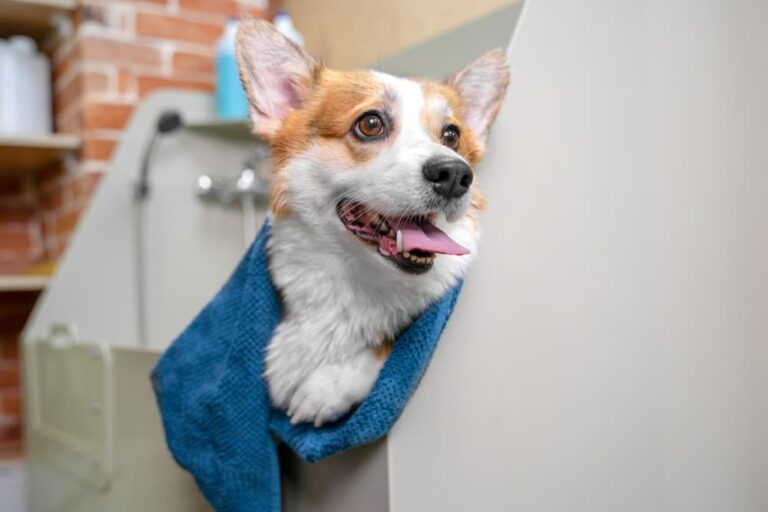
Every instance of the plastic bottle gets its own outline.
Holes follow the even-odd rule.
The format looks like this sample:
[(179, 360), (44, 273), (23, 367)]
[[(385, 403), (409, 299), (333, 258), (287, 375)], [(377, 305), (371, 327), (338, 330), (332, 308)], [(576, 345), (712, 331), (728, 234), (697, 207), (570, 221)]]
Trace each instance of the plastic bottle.
[(10, 134), (39, 135), (51, 133), (52, 119), (51, 106), (50, 65), (46, 56), (38, 53), (34, 40), (25, 36), (14, 36), (0, 46), (0, 131)]
[(9, 43), (5, 40), (0, 39), (0, 133), (5, 133), (10, 132), (12, 128), (14, 107), (12, 105), (12, 95), (15, 89), (14, 85), (15, 79), (13, 71), (11, 51)]
[(273, 22), (276, 29), (299, 46), (304, 46), (304, 39), (300, 32), (295, 27), (292, 20), (286, 11), (280, 10), (276, 15)]
[(31, 63), (34, 59), (36, 52), (36, 45), (32, 39), (22, 36), (13, 36), (8, 41), (8, 53), (6, 57), (6, 68), (8, 72), (3, 89), (4, 99), (4, 105), (6, 112), (6, 125), (4, 126), (6, 133), (13, 134), (29, 133), (29, 118), (22, 113), (29, 113), (28, 108), (33, 100), (30, 96), (30, 91), (28, 86), (33, 80), (32, 68)]
[(224, 33), (217, 43), (216, 68), (216, 88), (215, 99), (217, 116), (222, 119), (233, 120), (246, 119), (248, 115), (248, 103), (240, 80), (235, 53), (235, 39), (238, 23), (237, 18), (231, 18), (226, 25)]
[(29, 133), (38, 134), (50, 134), (52, 131), (52, 81), (50, 63), (49, 59), (45, 54), (38, 52), (33, 60), (30, 64), (32, 68), (31, 75), (33, 79), (29, 86), (30, 96), (33, 100), (30, 109), (30, 122), (28, 126)]

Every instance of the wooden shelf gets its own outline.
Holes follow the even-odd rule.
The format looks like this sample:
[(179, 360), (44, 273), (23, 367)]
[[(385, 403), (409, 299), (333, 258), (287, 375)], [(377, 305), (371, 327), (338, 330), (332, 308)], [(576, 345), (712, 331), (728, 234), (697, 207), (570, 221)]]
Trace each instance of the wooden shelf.
[(28, 35), (40, 41), (50, 32), (53, 26), (52, 20), (56, 15), (65, 14), (73, 10), (77, 4), (77, 0), (0, 0), (0, 36), (5, 37), (12, 35)]
[(0, 173), (5, 174), (13, 173), (17, 174), (35, 172), (46, 169), (60, 160), (66, 152), (77, 150), (80, 146), (80, 140), (77, 136), (66, 134), (57, 134), (45, 136), (4, 136), (0, 133)]
[(47, 285), (49, 281), (49, 276), (43, 275), (0, 275), (0, 293), (5, 292), (34, 291), (39, 291), (44, 289)]

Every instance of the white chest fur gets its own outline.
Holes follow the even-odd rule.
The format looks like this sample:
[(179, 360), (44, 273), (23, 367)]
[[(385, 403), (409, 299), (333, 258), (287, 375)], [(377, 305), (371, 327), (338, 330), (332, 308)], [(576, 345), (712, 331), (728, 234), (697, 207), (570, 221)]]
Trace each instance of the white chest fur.
[[(321, 417), (323, 421), (343, 413), (366, 396), (375, 381), (382, 362), (376, 358), (373, 349), (387, 339), (392, 339), (417, 316), (455, 284), (464, 273), (470, 261), (470, 256), (438, 256), (432, 269), (424, 275), (412, 275), (401, 271), (347, 233), (339, 234), (337, 230), (317, 230), (295, 219), (274, 220), (268, 247), (272, 278), (283, 299), (284, 316), (268, 348), (265, 370), (271, 397), (276, 406), (287, 409), (295, 422)], [(453, 237), (474, 251), (476, 247), (476, 234), (469, 229), (464, 219), (443, 227)], [(330, 243), (329, 236), (341, 238)]]

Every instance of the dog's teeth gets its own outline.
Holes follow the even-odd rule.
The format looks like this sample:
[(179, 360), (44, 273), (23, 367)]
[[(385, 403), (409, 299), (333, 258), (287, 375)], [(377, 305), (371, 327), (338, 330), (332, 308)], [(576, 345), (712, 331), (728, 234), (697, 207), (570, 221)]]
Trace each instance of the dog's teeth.
[(411, 258), (411, 254), (410, 253), (406, 251), (407, 252), (403, 252), (402, 255), (405, 258), (409, 258), (409, 259)]
[(396, 236), (396, 248), (398, 253), (402, 253), (403, 251), (403, 247), (402, 232), (398, 229)]
[(372, 213), (370, 217), (370, 223), (373, 224), (377, 224), (382, 221), (377, 213)]

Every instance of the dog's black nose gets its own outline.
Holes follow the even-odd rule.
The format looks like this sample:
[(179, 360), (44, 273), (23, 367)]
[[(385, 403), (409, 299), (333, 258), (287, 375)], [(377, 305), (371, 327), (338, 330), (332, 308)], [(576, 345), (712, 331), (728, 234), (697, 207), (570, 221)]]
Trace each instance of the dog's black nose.
[(473, 179), (473, 173), (471, 169), (464, 161), (454, 158), (442, 158), (440, 159), (433, 159), (426, 162), (423, 167), (423, 174), (426, 179), (431, 182), (436, 193), (448, 199), (458, 198), (464, 195), (468, 191)]

